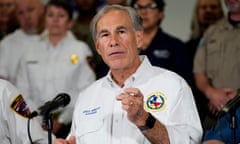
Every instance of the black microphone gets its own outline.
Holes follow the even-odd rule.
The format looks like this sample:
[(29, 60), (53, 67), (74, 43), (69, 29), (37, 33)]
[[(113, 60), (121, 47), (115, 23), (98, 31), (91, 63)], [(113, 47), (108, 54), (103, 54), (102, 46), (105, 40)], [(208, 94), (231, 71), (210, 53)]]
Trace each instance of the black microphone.
[(237, 94), (237, 95), (226, 104), (222, 109), (220, 113), (220, 115), (222, 115), (229, 112), (233, 112), (231, 111), (235, 109), (240, 105), (240, 92), (238, 89)]
[(70, 103), (70, 96), (68, 94), (64, 93), (61, 93), (59, 94), (51, 101), (46, 102), (44, 105), (40, 106), (37, 110), (32, 112), (29, 117), (30, 118), (37, 117), (35, 116), (41, 115), (45, 116), (46, 115), (60, 107), (64, 107)]

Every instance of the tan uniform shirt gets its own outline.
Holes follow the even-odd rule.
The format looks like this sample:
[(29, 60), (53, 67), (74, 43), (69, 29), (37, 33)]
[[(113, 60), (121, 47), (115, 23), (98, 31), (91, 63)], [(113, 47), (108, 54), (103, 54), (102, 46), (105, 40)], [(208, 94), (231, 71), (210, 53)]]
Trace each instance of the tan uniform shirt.
[(224, 18), (214, 25), (209, 28), (206, 32), (204, 36), (202, 45), (198, 48), (194, 62), (194, 73), (198, 73), (205, 74), (209, 79), (214, 87), (219, 88), (227, 87), (232, 88), (240, 88), (240, 26), (234, 27), (230, 24), (226, 18)]

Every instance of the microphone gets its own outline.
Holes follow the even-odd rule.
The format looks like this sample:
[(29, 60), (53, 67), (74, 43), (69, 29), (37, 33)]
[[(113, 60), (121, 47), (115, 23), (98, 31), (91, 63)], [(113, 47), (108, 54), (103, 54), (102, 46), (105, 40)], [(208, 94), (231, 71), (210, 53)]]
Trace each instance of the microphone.
[(221, 115), (229, 112), (233, 112), (231, 111), (235, 109), (240, 105), (240, 92), (238, 89), (237, 94), (232, 100), (231, 100), (222, 108), (220, 116)]
[(64, 93), (61, 93), (59, 94), (51, 101), (46, 102), (45, 104), (41, 106), (36, 110), (31, 113), (29, 117), (30, 118), (31, 118), (35, 117), (39, 115), (43, 115), (44, 116), (48, 114), (54, 110), (60, 107), (64, 107), (70, 103), (70, 96), (68, 94)]

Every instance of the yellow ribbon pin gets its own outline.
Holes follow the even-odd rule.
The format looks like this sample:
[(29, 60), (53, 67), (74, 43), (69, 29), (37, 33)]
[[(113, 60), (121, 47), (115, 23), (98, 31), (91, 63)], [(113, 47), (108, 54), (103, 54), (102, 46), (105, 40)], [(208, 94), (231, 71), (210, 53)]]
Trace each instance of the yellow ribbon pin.
[(74, 64), (78, 64), (79, 60), (78, 56), (76, 54), (72, 54), (70, 58), (72, 63)]

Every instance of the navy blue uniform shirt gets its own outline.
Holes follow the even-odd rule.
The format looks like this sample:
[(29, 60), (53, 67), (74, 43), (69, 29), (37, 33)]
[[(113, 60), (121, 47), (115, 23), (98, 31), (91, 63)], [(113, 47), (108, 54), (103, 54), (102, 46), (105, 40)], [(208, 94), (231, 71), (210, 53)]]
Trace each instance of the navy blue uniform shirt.
[(164, 32), (159, 28), (159, 29), (152, 41), (146, 50), (142, 50), (139, 55), (147, 55), (152, 65), (168, 69), (175, 72), (181, 76), (189, 83), (191, 82), (191, 77), (192, 73), (190, 60), (189, 55), (186, 48), (184, 43), (180, 40), (172, 36), (171, 36)]

